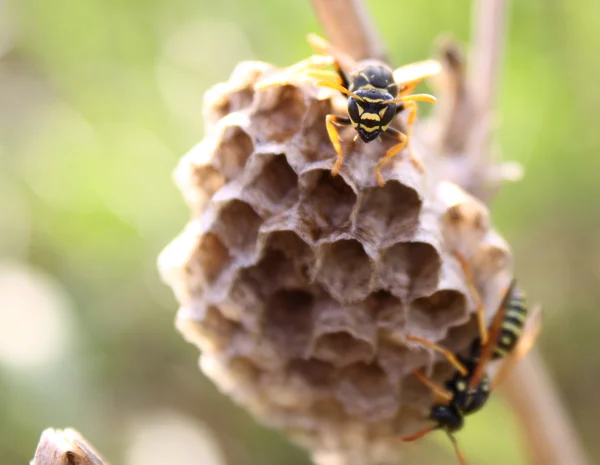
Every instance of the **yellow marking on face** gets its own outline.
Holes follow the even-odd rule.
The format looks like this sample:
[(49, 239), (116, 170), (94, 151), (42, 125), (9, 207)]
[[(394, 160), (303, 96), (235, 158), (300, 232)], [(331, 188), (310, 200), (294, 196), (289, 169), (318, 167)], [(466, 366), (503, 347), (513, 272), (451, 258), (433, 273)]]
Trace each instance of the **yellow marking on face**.
[(383, 102), (385, 100), (381, 99), (372, 99), (365, 97), (361, 97), (364, 101), (368, 102), (373, 103)]
[(380, 121), (381, 117), (377, 114), (371, 113), (364, 113), (361, 115), (361, 119), (365, 120), (369, 120)]
[(387, 107), (379, 111), (379, 114), (381, 118), (383, 118), (387, 110)]
[(466, 390), (467, 385), (466, 384), (464, 381), (458, 381), (456, 385), (457, 390), (461, 392)]
[(373, 132), (380, 129), (377, 127), (369, 127), (363, 124), (360, 124), (360, 127), (367, 132)]
[(382, 128), (382, 132), (383, 130), (384, 132), (388, 129), (389, 125), (389, 123), (388, 125), (382, 126), (381, 130)]
[(370, 84), (366, 84), (362, 86), (361, 85), (359, 89), (362, 90), (372, 90), (377, 89), (377, 88)]
[(508, 336), (505, 336), (501, 338), (501, 343), (504, 345), (510, 345), (512, 343), (512, 339)]
[(355, 128), (356, 128), (358, 127), (358, 123), (357, 123), (353, 121), (351, 121), (352, 126)]
[(365, 79), (367, 81), (369, 81), (370, 80), (368, 76), (369, 75), (364, 74), (366, 73), (361, 72), (361, 73), (358, 74)]
[(357, 105), (359, 116), (363, 114), (364, 112), (364, 108), (357, 103)]

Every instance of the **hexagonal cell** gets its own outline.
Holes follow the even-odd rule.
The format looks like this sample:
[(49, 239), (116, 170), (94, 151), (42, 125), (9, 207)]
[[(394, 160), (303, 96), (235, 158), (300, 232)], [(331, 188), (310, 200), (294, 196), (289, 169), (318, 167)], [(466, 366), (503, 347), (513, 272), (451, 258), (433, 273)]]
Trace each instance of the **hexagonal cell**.
[(271, 141), (282, 142), (292, 137), (300, 130), (306, 109), (303, 93), (301, 89), (292, 85), (287, 85), (276, 88), (272, 87), (268, 88), (257, 93), (257, 109), (253, 116), (253, 125), (260, 137), (256, 136), (262, 141)]
[[(439, 339), (444, 335), (446, 328), (460, 324), (468, 319), (468, 311), (465, 297), (462, 293), (452, 290), (439, 290), (429, 297), (424, 297), (416, 299), (410, 303), (408, 315), (408, 334), (416, 336), (426, 336), (431, 340)], [(432, 337), (432, 335), (437, 335), (437, 337)]]
[(266, 217), (270, 216), (288, 208), (295, 204), (298, 198), (298, 177), (284, 155), (266, 154), (255, 154), (253, 158), (256, 163), (261, 165), (257, 174), (244, 188), (244, 200), (251, 204), (254, 208), (261, 216)]
[(222, 174), (228, 179), (234, 179), (241, 175), (247, 161), (254, 149), (254, 146), (251, 137), (245, 132), (243, 128), (237, 125), (227, 125), (224, 129), (219, 138), (214, 150), (213, 159), (213, 163)]
[(228, 345), (239, 327), (236, 323), (225, 318), (218, 307), (200, 303), (187, 306), (181, 307), (177, 313), (176, 326), (188, 342), (192, 342), (202, 350), (216, 350), (221, 349)]
[(317, 169), (302, 173), (299, 180), (301, 192), (301, 202), (299, 211), (306, 221), (312, 223), (318, 232), (317, 237), (325, 237), (337, 231), (350, 230), (352, 212), (357, 200), (356, 194), (344, 181), (340, 176), (332, 176), (330, 170)]
[[(324, 286), (338, 302), (347, 303), (354, 302), (366, 298), (370, 292), (370, 284), (372, 269), (372, 264), (359, 241), (353, 240), (340, 240), (336, 242), (323, 244), (316, 251), (317, 259), (314, 279)], [(347, 272), (352, 269), (352, 273)]]
[(255, 212), (251, 206), (240, 200), (231, 200), (219, 210), (217, 218), (211, 228), (211, 232), (216, 233), (232, 254), (253, 254), (255, 247), (259, 228), (262, 223), (260, 216)]
[(387, 182), (383, 188), (369, 188), (364, 190), (359, 200), (359, 206), (354, 224), (355, 234), (362, 240), (366, 241), (374, 247), (385, 247), (401, 241), (405, 241), (412, 238), (419, 225), (419, 218), (422, 202), (418, 194), (414, 189), (396, 182)]
[(382, 251), (380, 261), (376, 263), (376, 267), (373, 281), (374, 287), (388, 290), (394, 295), (402, 299), (409, 299), (416, 296), (429, 294), (435, 290), (439, 281), (441, 259), (434, 247), (427, 243), (421, 242), (408, 242), (396, 244), (389, 248)]
[(269, 298), (264, 318), (264, 335), (287, 359), (303, 357), (306, 351), (311, 335), (313, 324), (313, 313), (314, 299), (313, 295), (303, 289), (289, 289), (278, 291)]
[(211, 165), (202, 165), (192, 167), (191, 180), (195, 190), (198, 190), (205, 194), (206, 197), (210, 197), (225, 184), (225, 177), (221, 172)]
[(404, 330), (407, 315), (407, 311), (405, 306), (401, 300), (387, 291), (377, 291), (368, 296), (365, 302), (366, 307), (375, 320), (378, 328), (384, 329), (390, 331)]
[(310, 101), (303, 123), (299, 140), (301, 145), (300, 149), (306, 160), (312, 162), (336, 157), (336, 154), (328, 135), (325, 122), (326, 116), (332, 112), (332, 105), (330, 99), (322, 100), (313, 100)]
[(321, 360), (309, 359), (292, 359), (288, 365), (287, 371), (292, 374), (299, 376), (309, 385), (314, 389), (317, 390), (327, 391), (331, 386), (336, 374), (334, 366)]
[(403, 345), (399, 345), (395, 342), (390, 342), (382, 338), (377, 354), (377, 363), (394, 383), (398, 383), (406, 376), (416, 369), (431, 364), (433, 358), (431, 352), (427, 350), (412, 349)]
[(363, 304), (347, 305), (341, 305), (330, 298), (318, 302), (314, 308), (315, 316), (313, 338), (308, 353), (311, 357), (329, 362), (336, 366), (341, 367), (360, 362), (370, 362), (373, 358), (377, 343), (374, 317)]
[[(191, 256), (187, 267), (189, 276), (190, 288), (195, 289), (199, 292), (204, 287), (205, 283), (212, 284), (223, 271), (231, 262), (231, 257), (227, 248), (215, 233), (208, 232), (201, 237), (197, 248), (193, 255)], [(197, 285), (193, 285), (196, 281)]]
[(375, 364), (357, 364), (344, 370), (336, 385), (335, 393), (337, 400), (341, 402), (347, 412), (352, 415), (356, 415), (367, 421), (379, 421), (394, 418), (399, 407), (397, 391), (383, 370)]
[(309, 282), (312, 275), (315, 263), (315, 257), (311, 247), (298, 236), (295, 232), (284, 230), (282, 231), (275, 231), (267, 234), (263, 237), (259, 236), (260, 247), (270, 250), (282, 252), (294, 265), (300, 274)]

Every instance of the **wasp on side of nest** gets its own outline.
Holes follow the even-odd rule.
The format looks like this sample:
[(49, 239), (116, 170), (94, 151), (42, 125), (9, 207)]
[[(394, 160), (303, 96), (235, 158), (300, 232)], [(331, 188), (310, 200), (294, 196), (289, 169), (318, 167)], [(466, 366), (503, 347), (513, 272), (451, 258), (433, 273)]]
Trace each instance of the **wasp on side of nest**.
[[(310, 34), (307, 39), (316, 52), (333, 58), (333, 65), (336, 71), (308, 70), (308, 74), (320, 79), (316, 84), (337, 90), (348, 97), (348, 117), (326, 115), (326, 125), (329, 137), (337, 154), (337, 159), (332, 169), (332, 174), (337, 176), (342, 165), (344, 156), (342, 150), (338, 127), (352, 125), (356, 131), (355, 141), (360, 137), (366, 144), (384, 135), (392, 136), (398, 142), (387, 150), (386, 154), (376, 165), (375, 172), (379, 186), (383, 186), (385, 182), (380, 172), (382, 166), (404, 148), (407, 147), (413, 164), (419, 171), (424, 172), (423, 164), (413, 155), (409, 142), (417, 113), (417, 101), (436, 103), (436, 98), (428, 94), (411, 94), (421, 81), (437, 74), (441, 71), (441, 64), (435, 60), (428, 60), (407, 65), (394, 70), (382, 62), (375, 60), (356, 61), (348, 55), (337, 49), (320, 37)], [(396, 115), (404, 110), (408, 111), (406, 134), (394, 128), (389, 127)]]
[[(445, 348), (418, 337), (408, 336), (406, 340), (420, 343), (442, 354), (456, 370), (452, 378), (445, 383), (444, 387), (438, 385), (420, 371), (413, 372), (415, 376), (437, 395), (438, 399), (431, 408), (429, 416), (436, 424), (416, 433), (409, 437), (401, 439), (406, 442), (416, 440), (433, 431), (440, 429), (444, 430), (452, 442), (461, 465), (466, 465), (466, 461), (453, 434), (461, 429), (464, 423), (464, 416), (474, 413), (484, 406), (490, 395), (506, 376), (510, 368), (531, 349), (539, 333), (541, 321), (541, 313), (539, 307), (529, 314), (524, 295), (513, 278), (495, 315), (489, 330), (489, 336), (485, 344), (480, 336), (474, 341), (466, 357), (455, 354)], [(486, 369), (490, 361), (503, 358), (507, 359), (492, 381), (486, 373)]]

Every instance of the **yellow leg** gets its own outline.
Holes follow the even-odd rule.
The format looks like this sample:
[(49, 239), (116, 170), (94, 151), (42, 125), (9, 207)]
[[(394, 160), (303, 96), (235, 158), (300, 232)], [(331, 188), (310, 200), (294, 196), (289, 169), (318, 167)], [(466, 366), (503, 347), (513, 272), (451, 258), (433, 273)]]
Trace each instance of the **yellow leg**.
[(337, 116), (333, 115), (326, 115), (326, 126), (329, 137), (336, 152), (337, 158), (333, 168), (331, 172), (334, 176), (338, 174), (343, 162), (343, 154), (340, 142), (341, 142), (338, 131), (335, 124), (346, 125), (350, 124), (350, 120), (346, 118), (341, 118)]
[(260, 81), (255, 86), (255, 90), (262, 90), (268, 87), (287, 84), (294, 76), (311, 71), (319, 72), (322, 67), (335, 66), (336, 62), (334, 58), (330, 56), (314, 55), (308, 58), (286, 68), (273, 76)]
[(385, 182), (380, 172), (382, 166), (388, 161), (392, 158), (401, 150), (406, 146), (408, 139), (406, 135), (397, 130), (393, 128), (389, 128), (384, 134), (395, 135), (399, 141), (399, 143), (393, 146), (387, 151), (385, 156), (378, 162), (375, 168), (375, 172), (377, 180), (379, 185), (383, 187)]
[(418, 379), (440, 398), (444, 401), (449, 402), (451, 401), (453, 397), (452, 393), (451, 393), (431, 380), (420, 371), (414, 371), (413, 375)]
[(484, 346), (488, 340), (488, 333), (485, 320), (484, 307), (481, 297), (475, 286), (473, 277), (469, 266), (464, 256), (458, 252), (453, 253), (459, 262), (463, 271), (469, 291), (476, 304), (476, 311), (480, 336), (481, 340), (481, 345)]
[(458, 360), (454, 353), (449, 350), (434, 343), (426, 339), (416, 336), (407, 336), (405, 340), (412, 342), (416, 342), (421, 344), (443, 355), (451, 365), (452, 365), (464, 376), (468, 375), (468, 371), (464, 365)]
[(409, 114), (407, 120), (407, 133), (406, 133), (409, 155), (413, 164), (419, 171), (423, 173), (425, 169), (421, 161), (417, 158), (415, 156), (410, 145), (410, 140), (412, 136), (412, 129), (416, 119), (418, 107), (416, 102), (412, 101), (404, 102), (404, 109), (409, 109)]
[(332, 81), (336, 83), (336, 85), (342, 85), (342, 80), (337, 72), (325, 70), (310, 69), (305, 72), (311, 77), (320, 80), (328, 81)]

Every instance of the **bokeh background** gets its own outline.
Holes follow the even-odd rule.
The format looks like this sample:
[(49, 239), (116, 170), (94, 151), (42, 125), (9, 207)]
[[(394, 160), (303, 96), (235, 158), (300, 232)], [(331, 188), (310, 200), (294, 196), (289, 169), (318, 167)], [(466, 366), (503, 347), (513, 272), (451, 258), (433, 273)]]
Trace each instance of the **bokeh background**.
[[(114, 464), (147, 465), (174, 463), (181, 465), (309, 464), (306, 453), (288, 444), (279, 434), (256, 425), (248, 415), (219, 394), (197, 369), (197, 350), (180, 338), (173, 328), (176, 303), (169, 289), (160, 282), (155, 263), (158, 253), (184, 225), (188, 212), (169, 176), (179, 157), (203, 137), (201, 114), (203, 92), (214, 83), (226, 79), (237, 62), (253, 58), (287, 66), (310, 53), (304, 38), (307, 32), (322, 32), (307, 0), (0, 0), (0, 464), (28, 464), (42, 430), (49, 426), (78, 428)], [(593, 462), (600, 463), (600, 444), (597, 440), (600, 382), (600, 170), (599, 89), (600, 3), (592, 0), (530, 0), (512, 3), (499, 99), (498, 136), (505, 159), (521, 162), (527, 170), (523, 182), (505, 186), (493, 204), (494, 222), (514, 247), (518, 275), (533, 300), (545, 304), (545, 324), (539, 347)], [(437, 34), (448, 31), (464, 42), (469, 40), (471, 2), (370, 0), (370, 10), (397, 64), (427, 58)], [(500, 395), (472, 419), (459, 438), (472, 464), (524, 464), (524, 444)], [(422, 463), (455, 463), (447, 439), (440, 433), (425, 438)]]

